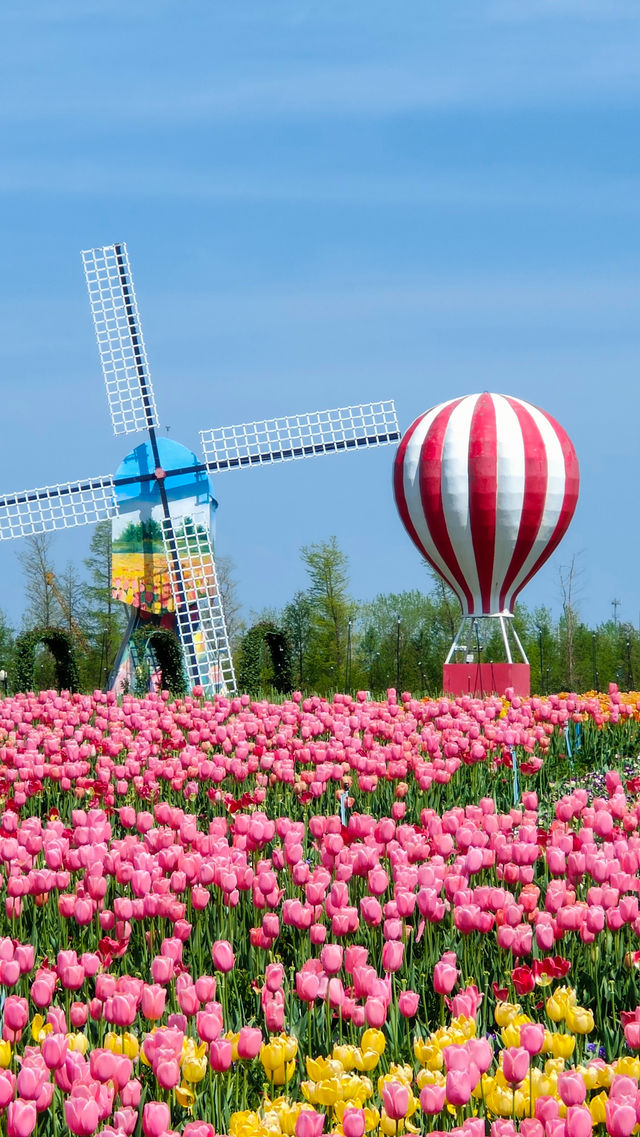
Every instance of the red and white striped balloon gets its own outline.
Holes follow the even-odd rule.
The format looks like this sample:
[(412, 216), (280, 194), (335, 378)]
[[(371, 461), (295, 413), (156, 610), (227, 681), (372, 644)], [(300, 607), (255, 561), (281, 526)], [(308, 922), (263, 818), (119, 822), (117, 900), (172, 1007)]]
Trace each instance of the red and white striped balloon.
[(579, 466), (574, 448), (565, 431), (549, 414), (520, 399), (486, 392), (443, 402), (418, 418), (403, 437), (395, 460), (394, 489), (397, 506), (405, 528), (422, 554), (458, 595), (464, 615), (476, 616), (512, 612), (518, 593), (557, 547), (572, 519), (579, 492)]

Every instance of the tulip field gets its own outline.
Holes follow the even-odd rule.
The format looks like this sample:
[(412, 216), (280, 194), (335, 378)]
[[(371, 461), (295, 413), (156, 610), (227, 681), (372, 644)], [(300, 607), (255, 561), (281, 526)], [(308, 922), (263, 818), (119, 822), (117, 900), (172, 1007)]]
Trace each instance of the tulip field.
[(45, 692), (0, 699), (0, 1134), (10, 1137), (81, 1135), (303, 1137), (441, 1132), (490, 1137), (627, 1137), (640, 1130), (640, 694), (604, 694), (418, 700), (391, 690), (383, 702), (337, 694), (330, 700), (296, 694), (281, 703), (193, 695), (173, 701), (166, 693), (137, 698)]

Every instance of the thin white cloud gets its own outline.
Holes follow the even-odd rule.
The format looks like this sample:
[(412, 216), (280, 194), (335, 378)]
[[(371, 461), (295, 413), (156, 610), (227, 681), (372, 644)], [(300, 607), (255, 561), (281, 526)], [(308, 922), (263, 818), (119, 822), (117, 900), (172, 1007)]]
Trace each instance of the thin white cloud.
[(487, 14), (490, 19), (511, 23), (537, 23), (576, 17), (584, 21), (611, 22), (615, 20), (628, 20), (637, 22), (639, 17), (638, 5), (635, 0), (489, 0)]
[(211, 172), (186, 166), (153, 164), (142, 160), (130, 165), (123, 156), (123, 165), (99, 157), (91, 159), (54, 159), (6, 160), (0, 171), (0, 195), (42, 194), (51, 197), (133, 200), (168, 200), (206, 203), (210, 202), (372, 205), (430, 205), (477, 210), (501, 209), (602, 212), (606, 215), (623, 211), (635, 214), (640, 207), (640, 176), (587, 175), (579, 170), (572, 176), (565, 171), (532, 169), (518, 167), (466, 168), (416, 174), (387, 172), (380, 174), (378, 170), (303, 172), (290, 168), (284, 171), (215, 167)]
[(94, 75), (82, 76), (82, 59), (73, 70), (73, 84), (67, 86), (64, 75), (46, 95), (27, 83), (19, 68), (5, 80), (6, 92), (0, 104), (0, 116), (19, 122), (36, 118), (42, 122), (64, 118), (91, 125), (99, 134), (125, 126), (128, 131), (143, 125), (164, 130), (173, 126), (276, 120), (294, 122), (317, 118), (370, 119), (409, 113), (450, 110), (512, 111), (526, 107), (601, 101), (640, 95), (640, 7), (638, 21), (626, 24), (626, 35), (614, 22), (601, 37), (579, 24), (572, 32), (551, 41), (541, 34), (506, 42), (485, 32), (480, 49), (469, 31), (456, 46), (456, 50), (441, 55), (431, 46), (418, 54), (412, 46), (401, 58), (381, 61), (379, 45), (371, 47), (370, 62), (353, 61), (339, 64), (310, 60), (304, 66), (275, 58), (267, 72), (258, 63), (244, 79), (219, 61), (197, 83), (182, 76), (123, 74), (119, 83), (96, 84)]
[[(216, 327), (230, 328), (238, 319), (252, 329), (273, 328), (293, 319), (298, 324), (339, 323), (374, 317), (413, 318), (423, 315), (430, 320), (455, 320), (463, 327), (490, 324), (539, 326), (541, 322), (573, 328), (588, 319), (594, 331), (637, 327), (637, 313), (640, 308), (640, 275), (600, 275), (596, 273), (475, 275), (461, 270), (460, 275), (407, 277), (391, 281), (365, 277), (339, 278), (289, 287), (270, 280), (263, 285), (249, 284), (237, 289), (227, 283), (219, 289), (201, 289), (193, 293), (164, 291), (158, 281), (144, 287), (143, 312), (145, 321), (154, 323), (164, 340), (182, 336), (181, 328), (212, 327), (211, 336), (217, 335)], [(75, 360), (86, 347), (92, 352), (88, 317), (78, 326), (84, 314), (77, 302), (36, 296), (4, 303), (0, 311), (0, 358), (26, 354), (21, 329), (27, 324), (56, 348), (56, 359), (62, 350), (73, 347)], [(74, 343), (81, 332), (82, 348)]]

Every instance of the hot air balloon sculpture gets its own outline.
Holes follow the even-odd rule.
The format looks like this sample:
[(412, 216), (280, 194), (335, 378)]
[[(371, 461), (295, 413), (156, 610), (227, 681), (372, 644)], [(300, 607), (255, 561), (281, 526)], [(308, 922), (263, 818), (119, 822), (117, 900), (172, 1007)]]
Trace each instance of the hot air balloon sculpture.
[[(529, 694), (530, 666), (512, 622), (517, 595), (558, 546), (572, 519), (579, 493), (579, 468), (575, 450), (565, 430), (547, 413), (518, 398), (485, 392), (442, 402), (415, 420), (401, 440), (394, 466), (394, 490), (397, 507), (407, 532), (426, 560), (455, 592), (461, 604), (462, 619), (443, 668), (443, 689), (450, 694), (501, 692), (510, 686), (519, 694)], [(483, 660), (480, 631), (486, 620), (499, 625), (506, 661)], [(521, 661), (513, 662), (516, 649)]]

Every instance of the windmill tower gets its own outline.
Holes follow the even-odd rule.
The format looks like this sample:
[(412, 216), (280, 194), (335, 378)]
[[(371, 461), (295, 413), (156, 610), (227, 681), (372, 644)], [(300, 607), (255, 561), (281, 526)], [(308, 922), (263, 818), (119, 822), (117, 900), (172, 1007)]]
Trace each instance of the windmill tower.
[(209, 474), (395, 443), (400, 437), (393, 401), (379, 402), (200, 431), (202, 461), (189, 448), (157, 434), (159, 422), (126, 246), (120, 243), (83, 252), (83, 261), (114, 434), (145, 433), (147, 438), (126, 455), (114, 474), (0, 496), (0, 540), (29, 536), (44, 531), (112, 520), (113, 534), (112, 594), (129, 608), (129, 622), (109, 684), (115, 686), (135, 663), (132, 635), (141, 622), (152, 621), (173, 630), (180, 643), (189, 687), (200, 686), (209, 694), (234, 691), (236, 685), (224, 613), (219, 593), (214, 556), (213, 523), (217, 505), (209, 480)]

